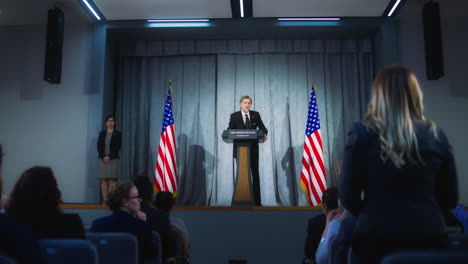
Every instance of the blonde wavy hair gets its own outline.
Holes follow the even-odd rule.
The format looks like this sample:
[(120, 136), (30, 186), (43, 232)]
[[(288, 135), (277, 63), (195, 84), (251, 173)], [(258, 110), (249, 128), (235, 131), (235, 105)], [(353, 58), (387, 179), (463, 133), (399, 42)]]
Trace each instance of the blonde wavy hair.
[(384, 162), (389, 159), (398, 169), (408, 163), (425, 165), (419, 153), (417, 138), (414, 128), (414, 121), (422, 120), (429, 124), (433, 135), (437, 138), (435, 123), (425, 117), (423, 113), (423, 96), (419, 84), (415, 75), (405, 67), (399, 65), (395, 65), (384, 69), (378, 73), (373, 84), (371, 101), (368, 105), (367, 113), (364, 118), (364, 123), (369, 127), (378, 133), (381, 143), (380, 145), (381, 149), (380, 157)]

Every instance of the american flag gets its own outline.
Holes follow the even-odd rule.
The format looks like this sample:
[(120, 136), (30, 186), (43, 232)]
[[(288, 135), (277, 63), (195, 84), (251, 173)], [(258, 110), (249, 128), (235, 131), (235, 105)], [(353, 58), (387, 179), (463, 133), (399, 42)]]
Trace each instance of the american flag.
[(306, 128), (303, 154), (302, 161), (303, 166), (301, 173), (301, 180), (300, 184), (307, 198), (310, 205), (314, 206), (321, 203), (321, 197), (326, 188), (326, 174), (323, 159), (323, 148), (320, 130), (320, 123), (315, 91), (315, 86), (313, 86), (310, 97), (308, 112), (307, 126)]
[(158, 149), (158, 157), (156, 162), (155, 177), (155, 185), (158, 192), (165, 191), (176, 192), (178, 179), (176, 161), (176, 140), (174, 128), (174, 119), (172, 111), (172, 86), (170, 86), (167, 96), (165, 106), (160, 141)]

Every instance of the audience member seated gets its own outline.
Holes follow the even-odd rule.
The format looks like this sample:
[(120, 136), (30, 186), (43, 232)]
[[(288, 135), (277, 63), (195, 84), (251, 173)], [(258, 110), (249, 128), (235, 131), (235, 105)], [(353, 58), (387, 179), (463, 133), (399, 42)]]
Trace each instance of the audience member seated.
[(339, 197), (345, 208), (357, 217), (352, 244), (352, 250), (360, 263), (380, 263), (383, 256), (396, 251), (405, 250), (434, 250), (447, 248), (449, 243), (442, 211), (454, 209), (458, 200), (458, 184), (453, 152), (445, 133), (424, 115), (422, 93), (415, 75), (403, 66), (391, 66), (378, 73), (373, 85), (371, 99), (363, 120), (354, 124), (348, 135), (347, 143), (344, 150), (343, 173), (341, 177)]
[(142, 198), (141, 206), (141, 210), (146, 214), (147, 218), (147, 222), (155, 232), (156, 231), (159, 233), (161, 238), (162, 258), (165, 263), (172, 261), (174, 257), (179, 254), (176, 251), (177, 246), (175, 244), (176, 242), (175, 233), (171, 231), (170, 227), (170, 223), (169, 214), (166, 212), (152, 207), (151, 204), (153, 200), (154, 195), (153, 186), (150, 181), (148, 177), (143, 175), (135, 178), (134, 181), (135, 186), (138, 190), (141, 198)]
[(172, 231), (176, 233), (178, 238), (179, 238), (180, 246), (179, 245), (180, 250), (178, 256), (183, 256), (188, 257), (191, 244), (190, 243), (189, 233), (184, 221), (182, 219), (173, 217), (172, 213), (170, 216), (170, 220), (171, 230)]
[(83, 225), (79, 214), (64, 214), (58, 205), (62, 203), (61, 194), (57, 182), (52, 170), (47, 167), (36, 166), (29, 169), (24, 172), (16, 183), (10, 196), (7, 203), (6, 210), (7, 215), (11, 216), (28, 224), (37, 238), (85, 238)]
[[(17, 264), (27, 264), (46, 263), (42, 258), (41, 253), (37, 240), (30, 229), (27, 225), (8, 216), (0, 213), (0, 252), (6, 255), (10, 258), (16, 261)], [(2, 145), (0, 145), (0, 198), (2, 194)]]
[(355, 225), (355, 218), (345, 209), (335, 209), (327, 215), (326, 224), (319, 246), (316, 253), (316, 262), (319, 264), (344, 264), (347, 262), (348, 250), (351, 244), (352, 236)]
[(187, 229), (183, 220), (173, 217), (171, 213), (172, 212), (172, 208), (175, 202), (172, 193), (165, 191), (167, 192), (158, 192), (153, 203), (153, 206), (169, 215), (170, 222), (170, 226), (171, 230), (177, 234), (177, 241), (179, 241), (179, 245), (176, 247), (180, 250), (177, 253), (178, 256), (189, 256), (190, 243), (189, 234)]
[(330, 187), (323, 193), (322, 198), (322, 207), (323, 213), (310, 219), (309, 219), (307, 227), (307, 236), (305, 242), (305, 255), (307, 263), (315, 263), (316, 252), (320, 242), (325, 226), (326, 222), (326, 218), (329, 213), (338, 208), (338, 201), (337, 203), (338, 196), (338, 192), (336, 187)]
[(465, 210), (461, 204), (458, 204), (456, 208), (451, 211), (453, 214), (463, 226), (464, 234), (468, 234), (468, 211)]
[(106, 205), (114, 212), (109, 216), (94, 220), (91, 227), (91, 232), (119, 232), (132, 233), (137, 237), (139, 249), (139, 263), (144, 263), (144, 259), (151, 259), (155, 257), (155, 246), (153, 243), (151, 227), (146, 222), (146, 214), (140, 210), (140, 205), (141, 199), (138, 191), (132, 182), (125, 181), (121, 181), (114, 184), (107, 196)]

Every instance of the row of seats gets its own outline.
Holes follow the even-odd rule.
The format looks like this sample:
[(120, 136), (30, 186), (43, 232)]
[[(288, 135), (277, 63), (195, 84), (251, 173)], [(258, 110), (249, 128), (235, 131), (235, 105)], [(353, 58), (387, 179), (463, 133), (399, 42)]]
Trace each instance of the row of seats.
[(398, 252), (390, 254), (383, 258), (381, 264), (468, 264), (468, 252), (454, 251), (432, 251), (434, 252), (426, 251), (409, 251), (405, 252)]
[[(98, 233), (86, 232), (86, 240), (80, 239), (42, 239), (38, 241), (43, 255), (46, 259), (48, 264), (138, 264), (138, 242), (134, 235), (127, 233)], [(153, 239), (156, 239), (155, 244), (160, 246), (155, 249), (157, 257), (154, 260), (148, 261), (144, 264), (161, 264), (161, 255), (160, 238), (158, 232), (153, 232)], [(0, 254), (0, 264), (14, 264), (15, 262), (6, 256)]]
[[(40, 247), (49, 264), (60, 264), (64, 263), (71, 264), (138, 264), (138, 249), (137, 240), (134, 235), (126, 233), (96, 233), (86, 232), (86, 240), (78, 239), (45, 239), (39, 240)], [(451, 251), (433, 251), (435, 252), (423, 251), (396, 252), (387, 256), (382, 260), (381, 264), (420, 264), (424, 263), (437, 264), (452, 263), (450, 264), (468, 263), (468, 235), (450, 235), (449, 238)], [(0, 264), (15, 264), (15, 262), (6, 256), (0, 254)], [(351, 249), (348, 256), (348, 263), (356, 263), (356, 259), (352, 255)], [(160, 240), (158, 232), (154, 232), (153, 237), (156, 243), (160, 245)], [(161, 257), (144, 264), (161, 264)], [(157, 256), (161, 256), (161, 247), (158, 248)]]
[[(134, 235), (127, 233), (96, 233), (86, 232), (86, 240), (74, 239), (43, 239), (39, 241), (41, 249), (46, 257), (48, 264), (55, 264), (64, 263), (71, 264), (95, 263), (104, 264), (138, 264), (138, 242)], [(156, 255), (160, 257), (152, 263), (157, 264), (161, 264), (160, 255), (160, 250)], [(153, 237), (159, 241), (159, 234), (154, 232)]]
[(15, 264), (15, 263), (12, 259), (5, 255), (1, 252), (0, 253), (0, 264)]
[[(404, 251), (391, 253), (383, 258), (380, 264), (468, 264), (468, 235), (464, 234), (449, 234), (449, 250), (431, 251), (424, 250), (412, 251)], [(358, 262), (350, 247), (348, 254), (348, 264), (354, 264)], [(334, 264), (339, 262), (330, 262)]]

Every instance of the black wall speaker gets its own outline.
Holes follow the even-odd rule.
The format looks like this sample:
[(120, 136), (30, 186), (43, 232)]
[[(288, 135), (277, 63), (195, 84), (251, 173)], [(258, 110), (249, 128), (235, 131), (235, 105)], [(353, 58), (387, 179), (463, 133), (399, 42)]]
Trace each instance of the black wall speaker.
[(45, 62), (44, 65), (44, 80), (54, 84), (59, 84), (61, 80), (62, 55), (62, 51), (64, 30), (64, 15), (62, 11), (58, 8), (50, 9), (48, 11), (47, 36), (46, 37)]
[(425, 4), (423, 8), (423, 19), (424, 37), (425, 47), (426, 69), (427, 80), (436, 80), (444, 76), (444, 72), (443, 53), (441, 31), (440, 17), (440, 13), (439, 4), (431, 1)]

